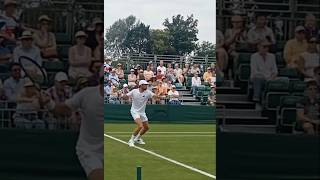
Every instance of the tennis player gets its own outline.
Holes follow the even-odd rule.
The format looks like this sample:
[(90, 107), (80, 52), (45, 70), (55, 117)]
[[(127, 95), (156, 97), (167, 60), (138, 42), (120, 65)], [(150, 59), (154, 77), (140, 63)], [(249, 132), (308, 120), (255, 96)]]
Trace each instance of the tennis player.
[(128, 146), (133, 147), (135, 143), (139, 144), (144, 145), (145, 143), (141, 137), (143, 135), (149, 130), (149, 125), (147, 116), (145, 112), (147, 101), (151, 98), (157, 95), (154, 94), (154, 93), (147, 89), (149, 84), (148, 82), (144, 80), (140, 80), (139, 83), (139, 88), (135, 89), (124, 95), (124, 99), (132, 98), (132, 104), (130, 112), (137, 126), (132, 135), (130, 141), (129, 139)]
[(76, 152), (79, 160), (89, 180), (103, 180), (103, 137), (104, 115), (104, 86), (103, 88), (104, 81), (103, 68), (100, 74), (99, 86), (94, 87), (88, 87), (83, 89), (71, 98), (60, 104), (55, 104), (53, 100), (49, 100), (47, 104), (47, 108), (55, 113), (60, 114), (68, 114), (74, 110), (78, 110), (81, 112), (82, 116), (80, 131), (76, 147)]

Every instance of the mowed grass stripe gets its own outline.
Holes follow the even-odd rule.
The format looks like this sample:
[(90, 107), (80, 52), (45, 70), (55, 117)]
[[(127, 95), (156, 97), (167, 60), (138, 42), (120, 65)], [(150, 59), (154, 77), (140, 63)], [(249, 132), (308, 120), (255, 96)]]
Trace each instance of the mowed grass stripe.
[[(180, 162), (169, 158), (164, 156), (151, 151), (137, 146), (135, 146), (131, 148), (134, 148), (144, 152), (157, 157), (159, 158), (167, 161), (190, 170), (196, 172), (213, 179), (216, 179), (216, 176), (201, 170), (188, 165), (184, 164)], [(127, 145), (127, 143), (126, 142), (112, 136), (105, 134), (104, 135), (104, 136), (111, 139), (124, 144)]]

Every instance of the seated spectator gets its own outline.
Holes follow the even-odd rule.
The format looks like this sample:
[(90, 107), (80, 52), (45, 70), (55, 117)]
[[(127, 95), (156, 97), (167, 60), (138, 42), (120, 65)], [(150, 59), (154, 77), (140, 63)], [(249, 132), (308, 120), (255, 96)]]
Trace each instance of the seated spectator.
[(16, 103), (16, 99), (19, 93), (20, 93), (24, 86), (24, 80), (21, 76), (21, 69), (20, 64), (16, 63), (12, 63), (10, 66), (10, 77), (4, 81), (4, 86), (3, 84), (4, 91), (7, 101), (12, 103)]
[(165, 99), (167, 95), (167, 88), (163, 86), (163, 82), (161, 81), (157, 81), (158, 83), (157, 87), (155, 88), (157, 88), (158, 96), (160, 99), (160, 104), (165, 104), (164, 98)]
[[(232, 72), (235, 72), (237, 68), (237, 62), (239, 54), (236, 51), (238, 47), (242, 45), (247, 44), (247, 32), (245, 28), (244, 21), (243, 17), (239, 15), (235, 15), (231, 17), (232, 28), (226, 30), (225, 35), (225, 46), (229, 55), (232, 57), (232, 62), (233, 66), (232, 68)], [(220, 64), (219, 67), (219, 69), (223, 71), (225, 66)]]
[(91, 62), (89, 70), (92, 74), (88, 79), (89, 86), (97, 86), (99, 83), (99, 76), (100, 70), (103, 64), (103, 62), (99, 60), (95, 60), (91, 61)]
[(311, 135), (319, 134), (320, 127), (319, 110), (319, 102), (320, 104), (318, 97), (319, 96), (319, 92), (317, 84), (315, 81), (309, 81), (308, 83), (307, 81), (306, 95), (304, 99), (297, 105), (297, 115), (298, 119), (297, 121), (298, 125), (302, 127), (306, 134)]
[(215, 86), (211, 86), (211, 90), (208, 97), (208, 104), (214, 106), (216, 102), (216, 95)]
[(314, 71), (314, 79), (316, 82), (319, 88), (320, 86), (320, 66), (319, 66), (315, 68), (314, 69), (313, 73)]
[(311, 38), (308, 42), (308, 46), (307, 51), (302, 53), (300, 56), (302, 63), (302, 67), (300, 70), (300, 72), (304, 75), (305, 81), (306, 81), (310, 80), (314, 78), (314, 68), (318, 67), (320, 64), (319, 59), (320, 59), (318, 50), (317, 49), (317, 42), (316, 38)]
[(160, 64), (157, 68), (157, 73), (160, 69), (161, 70), (161, 74), (164, 76), (165, 76), (167, 72), (166, 71), (166, 67), (164, 65), (164, 61), (162, 60), (160, 60)]
[[(128, 92), (129, 94), (130, 89), (129, 91), (129, 87), (128, 84), (124, 84), (122, 90), (121, 88), (119, 97), (123, 97), (122, 96), (127, 94)], [(125, 99), (121, 98), (121, 104), (129, 104), (130, 102), (130, 97), (129, 99)]]
[(261, 41), (267, 40), (268, 41), (272, 43), (270, 44), (275, 44), (276, 42), (274, 34), (272, 30), (268, 27), (267, 26), (267, 19), (265, 15), (259, 14), (256, 17), (256, 22), (255, 26), (251, 28), (248, 32), (247, 37), (248, 35), (248, 43), (249, 43), (255, 48), (257, 44)]
[(200, 74), (201, 72), (199, 67), (198, 64), (194, 63), (192, 66), (190, 71), (192, 75), (196, 74), (196, 73)]
[(104, 57), (104, 38), (102, 34), (98, 40), (98, 46), (94, 49), (93, 54), (94, 59), (97, 60), (103, 61)]
[(210, 81), (213, 76), (212, 70), (211, 67), (208, 67), (206, 72), (205, 72), (203, 76), (203, 80), (206, 82), (210, 82)]
[(275, 55), (271, 53), (269, 53), (269, 48), (271, 44), (267, 41), (261, 41), (258, 45), (258, 52), (251, 55), (250, 63), (251, 71), (251, 75), (250, 79), (253, 84), (253, 101), (258, 102), (260, 102), (260, 99), (266, 82), (272, 80), (274, 80), (277, 76), (278, 72), (276, 62)]
[(11, 51), (6, 47), (4, 42), (5, 40), (3, 36), (3, 35), (0, 34), (0, 64), (7, 64), (9, 62), (12, 57)]
[(118, 77), (120, 80), (124, 79), (124, 71), (121, 63), (118, 63), (117, 66), (116, 73)]
[(109, 80), (111, 81), (112, 85), (117, 86), (119, 85), (119, 79), (117, 74), (116, 73), (116, 69), (112, 69), (111, 73), (109, 75)]
[(162, 80), (164, 76), (161, 70), (162, 69), (157, 69), (156, 80)]
[(16, 45), (16, 35), (20, 33), (21, 27), (15, 15), (16, 13), (17, 6), (17, 2), (13, 0), (5, 0), (3, 5), (4, 7), (4, 12), (0, 17), (1, 22), (5, 23), (4, 24), (4, 26), (0, 27), (1, 32), (0, 33), (5, 37), (6, 41), (6, 46), (9, 47), (10, 50), (11, 52)]
[(217, 55), (217, 65), (224, 71), (226, 71), (228, 67), (229, 59), (228, 61), (228, 56), (227, 52), (225, 48), (225, 41), (223, 33), (219, 30), (217, 30), (217, 35), (216, 39), (217, 43), (217, 47), (216, 51)]
[(181, 102), (179, 100), (179, 92), (177, 91), (175, 86), (173, 85), (171, 90), (168, 92), (169, 100), (169, 104), (174, 105), (181, 105)]
[(67, 85), (69, 80), (69, 79), (66, 73), (62, 72), (58, 72), (55, 76), (54, 81), (54, 86), (53, 86), (46, 90), (48, 94), (55, 103), (61, 103), (70, 98), (71, 98), (72, 94), (72, 88)]
[(119, 100), (120, 94), (118, 93), (120, 93), (114, 85), (113, 87), (112, 85), (111, 90), (112, 88), (111, 93), (109, 97), (109, 103), (112, 104), (120, 104), (120, 98)]
[(191, 84), (192, 90), (192, 94), (194, 98), (196, 94), (195, 95), (196, 91), (196, 88), (200, 86), (201, 86), (201, 78), (200, 78), (198, 73), (196, 73), (192, 78), (192, 86)]
[(38, 111), (41, 109), (42, 105), (40, 94), (40, 93), (35, 86), (36, 86), (31, 80), (27, 78), (25, 81), (23, 90), (20, 92), (17, 98), (17, 102), (16, 113), (14, 116), (14, 122), (16, 126), (16, 127), (21, 128), (32, 129), (30, 128), (44, 129), (45, 125), (44, 121), (40, 120), (38, 117)]
[(186, 76), (191, 76), (192, 75), (190, 67), (190, 65), (191, 64), (187, 63), (185, 65), (184, 63), (183, 74)]
[(161, 104), (161, 100), (160, 96), (161, 96), (159, 92), (159, 89), (157, 87), (153, 87), (153, 91), (152, 91), (156, 96), (155, 95), (152, 99), (152, 104)]
[(145, 80), (144, 73), (144, 72), (141, 68), (139, 71), (138, 77), (137, 75), (138, 79), (139, 80)]
[(176, 77), (174, 73), (174, 70), (171, 66), (170, 68), (171, 65), (172, 64), (168, 65), (169, 69), (168, 67), (166, 76), (171, 82), (175, 82), (176, 81)]
[(307, 14), (305, 17), (305, 24), (304, 24), (306, 40), (308, 41), (309, 40), (312, 38), (316, 38), (317, 42), (318, 41), (320, 40), (320, 31), (318, 27), (317, 26), (317, 22), (316, 17), (312, 14)]
[(4, 91), (3, 86), (2, 80), (0, 78), (0, 101), (7, 99), (6, 98)]
[(88, 36), (87, 40), (86, 41), (86, 46), (90, 47), (93, 53), (98, 45), (99, 47), (99, 42), (101, 38), (103, 35), (104, 27), (103, 29), (104, 22), (98, 17), (96, 17), (93, 19), (92, 26), (87, 29), (86, 33)]
[(169, 72), (173, 72), (174, 70), (172, 64), (173, 63), (168, 63), (166, 71), (167, 75)]
[(20, 41), (21, 39), (21, 45), (16, 47), (13, 52), (13, 61), (18, 63), (21, 56), (25, 56), (30, 58), (36, 62), (41, 67), (43, 62), (39, 48), (33, 45), (33, 37), (31, 32), (29, 31), (24, 31), (19, 39)]
[(78, 31), (75, 36), (76, 40), (76, 44), (69, 49), (69, 76), (72, 80), (76, 80), (80, 77), (88, 77), (92, 74), (89, 71), (89, 67), (91, 63), (92, 57), (92, 52), (90, 48), (86, 46), (85, 47), (86, 38), (87, 40), (87, 35), (82, 31)]
[(42, 57), (45, 59), (53, 60), (57, 60), (58, 53), (57, 52), (56, 39), (54, 33), (50, 32), (49, 29), (52, 21), (51, 17), (50, 19), (47, 15), (43, 15), (38, 18), (39, 23), (39, 30), (35, 31), (33, 35), (34, 40), (34, 44), (40, 49)]
[(104, 65), (104, 70), (106, 73), (110, 73), (108, 72), (112, 69), (111, 66), (111, 61), (112, 63), (111, 59), (107, 59)]
[(128, 76), (128, 84), (129, 88), (135, 87), (137, 84), (136, 85), (137, 79), (137, 77), (134, 73), (134, 69), (132, 69), (131, 68), (130, 73)]
[(104, 88), (104, 93), (107, 97), (110, 96), (112, 88), (111, 90), (111, 88), (112, 84), (111, 86), (111, 81), (110, 80), (106, 80), (106, 82)]
[(179, 64), (175, 64), (174, 74), (176, 79), (177, 79), (177, 82), (182, 85), (184, 82), (184, 78), (182, 69), (179, 67)]
[(151, 69), (151, 65), (148, 65), (146, 70), (144, 72), (144, 76), (146, 81), (150, 81), (154, 74), (152, 70)]
[(308, 44), (305, 38), (305, 30), (303, 26), (297, 26), (295, 29), (295, 38), (292, 39), (288, 41), (287, 42), (284, 48), (284, 58), (286, 62), (288, 67), (294, 67), (297, 65), (294, 63), (299, 57), (299, 55), (307, 50)]

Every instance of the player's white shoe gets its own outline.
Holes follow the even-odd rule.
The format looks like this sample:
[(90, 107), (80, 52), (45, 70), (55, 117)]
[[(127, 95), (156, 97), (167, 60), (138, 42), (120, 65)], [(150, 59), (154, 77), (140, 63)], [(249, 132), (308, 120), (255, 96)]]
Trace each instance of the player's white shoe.
[(139, 139), (134, 142), (137, 143), (141, 145), (145, 145), (146, 143), (142, 140), (144, 139), (139, 138)]
[(134, 140), (130, 139), (128, 143), (128, 144), (130, 147), (134, 147), (134, 142), (135, 144)]

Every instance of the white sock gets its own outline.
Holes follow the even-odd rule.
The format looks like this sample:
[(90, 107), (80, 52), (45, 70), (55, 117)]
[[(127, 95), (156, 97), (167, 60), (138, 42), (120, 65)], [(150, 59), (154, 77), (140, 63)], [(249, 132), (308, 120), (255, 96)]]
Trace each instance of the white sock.
[(132, 135), (130, 140), (134, 140), (136, 136)]

